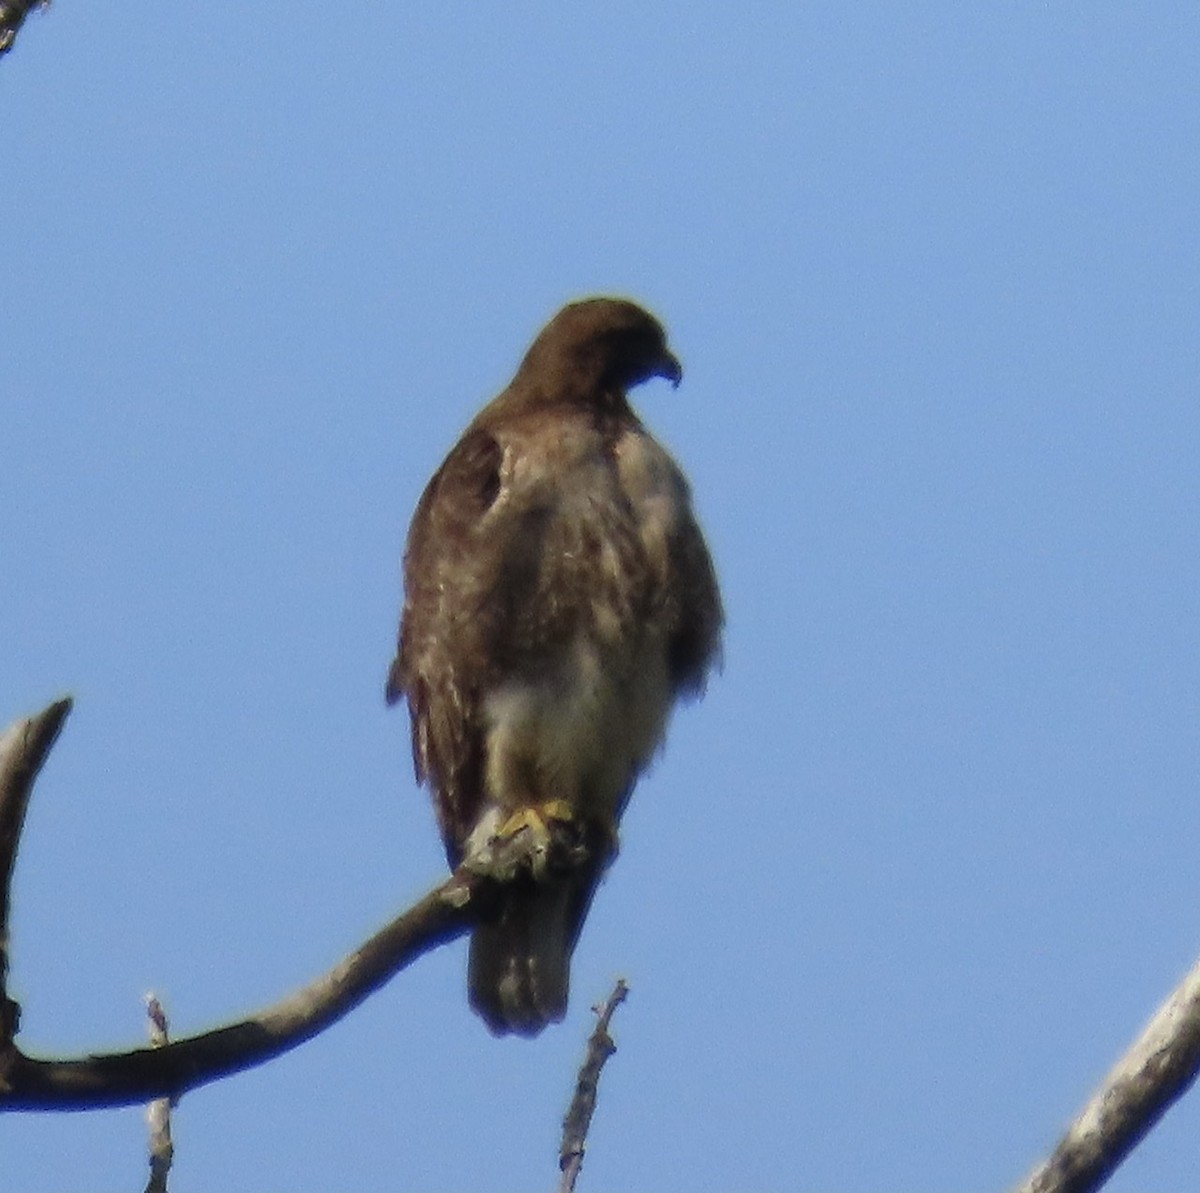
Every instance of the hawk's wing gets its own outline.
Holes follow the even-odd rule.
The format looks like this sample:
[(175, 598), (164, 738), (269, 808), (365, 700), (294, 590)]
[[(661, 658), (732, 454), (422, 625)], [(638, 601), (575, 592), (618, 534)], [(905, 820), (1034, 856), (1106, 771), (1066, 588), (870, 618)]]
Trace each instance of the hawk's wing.
[(715, 569), (701, 530), (690, 510), (685, 504), (686, 516), (681, 519), (667, 543), (671, 579), (667, 587), (668, 599), (672, 604), (670, 622), (672, 630), (668, 640), (668, 665), (675, 694), (685, 698), (701, 696), (709, 669), (720, 664), (720, 642), (724, 616)]
[(426, 487), (413, 517), (405, 555), (405, 601), (398, 652), (388, 677), (387, 695), (391, 703), (406, 695), (410, 704), (414, 763), (419, 781), (430, 781), (441, 831), (451, 865), (457, 864), (482, 802), (483, 730), (479, 700), (497, 662), (491, 646), (505, 616), (504, 603), (496, 599), (503, 555), (501, 543), (480, 537), (480, 524), (495, 502), (500, 490), (501, 447), (488, 432), (476, 429), (464, 435)]

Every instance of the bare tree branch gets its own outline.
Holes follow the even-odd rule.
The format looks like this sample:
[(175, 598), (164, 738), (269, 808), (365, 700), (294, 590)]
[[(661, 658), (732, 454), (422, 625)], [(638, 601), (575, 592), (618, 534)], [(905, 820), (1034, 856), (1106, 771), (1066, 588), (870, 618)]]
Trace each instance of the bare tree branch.
[[(0, 983), (0, 1005), (13, 1007), (10, 1032), (0, 1037), (0, 1110), (78, 1110), (141, 1103), (155, 1098), (177, 1098), (182, 1092), (265, 1062), (324, 1031), (417, 958), (463, 934), (493, 906), (500, 886), (517, 874), (532, 869), (535, 844), (526, 832), (497, 843), (465, 862), (444, 882), (372, 937), (327, 973), (289, 997), (237, 1023), (156, 1048), (54, 1061), (25, 1056), (11, 1040), (15, 1032), (15, 1004), (9, 1004)], [(16, 725), (0, 738), (0, 910), (6, 917), (13, 858), (34, 777), (70, 706), (68, 700)], [(585, 853), (573, 830), (565, 828), (550, 843), (549, 858), (539, 858), (539, 868), (549, 865), (556, 869), (577, 866)]]
[(35, 8), (48, 7), (49, 0), (0, 0), (0, 57), (12, 48), (19, 31), (27, 15)]
[(54, 703), (36, 716), (18, 721), (0, 736), (0, 1056), (5, 1046), (10, 1044), (19, 1024), (19, 1006), (7, 997), (7, 978), (9, 962), (9, 920), (11, 881), (17, 851), (34, 782), (53, 745), (72, 706), (70, 698)]
[(597, 1013), (598, 1021), (589, 1041), (584, 1061), (580, 1069), (574, 1095), (564, 1119), (560, 1159), (561, 1178), (558, 1193), (573, 1193), (585, 1154), (587, 1135), (597, 1102), (599, 1080), (604, 1063), (617, 1049), (607, 1029), (615, 1009), (628, 995), (628, 985), (619, 978), (614, 989), (605, 1003), (592, 1009)]
[(1064, 1135), (1053, 1154), (1026, 1179), (1013, 1193), (1089, 1193), (1100, 1188), (1173, 1103), (1191, 1086), (1200, 1070), (1200, 962), (1196, 963), (1112, 1070)]
[(481, 893), (489, 881), (477, 875), (457, 873), (321, 977), (294, 994), (240, 1022), (157, 1048), (67, 1060), (43, 1060), (27, 1057), (12, 1045), (0, 1060), (0, 1110), (75, 1110), (140, 1103), (157, 1097), (176, 1097), (188, 1090), (264, 1062), (295, 1047), (331, 1026), (416, 958), (464, 933), (477, 918)]

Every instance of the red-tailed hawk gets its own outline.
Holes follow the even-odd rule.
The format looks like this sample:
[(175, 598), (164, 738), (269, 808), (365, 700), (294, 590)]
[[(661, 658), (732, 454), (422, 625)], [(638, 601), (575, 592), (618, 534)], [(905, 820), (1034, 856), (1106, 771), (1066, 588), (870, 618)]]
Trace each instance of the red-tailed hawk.
[(386, 688), (389, 702), (408, 697), (416, 775), (432, 787), (437, 816), (451, 867), (501, 836), (567, 819), (586, 832), (588, 861), (567, 873), (524, 874), (505, 888), (498, 914), (473, 930), (468, 973), (470, 1003), (494, 1032), (533, 1035), (566, 1013), (570, 958), (597, 884), (616, 851), (617, 825), (635, 782), (660, 745), (674, 701), (699, 694), (719, 649), (722, 612), (713, 565), (690, 506), (689, 485), (673, 460), (645, 429), (628, 402), (626, 390), (656, 376), (679, 383), (682, 371), (657, 320), (630, 301), (598, 297), (568, 305), (538, 334), (509, 386), (477, 415), (423, 492), (411, 525), (405, 557), (405, 601), (397, 654)]

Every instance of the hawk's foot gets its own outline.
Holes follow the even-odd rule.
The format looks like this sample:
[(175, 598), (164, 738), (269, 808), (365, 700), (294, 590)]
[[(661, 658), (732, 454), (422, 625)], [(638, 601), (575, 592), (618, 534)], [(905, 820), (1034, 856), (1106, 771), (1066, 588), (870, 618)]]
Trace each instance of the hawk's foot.
[(595, 837), (593, 824), (576, 817), (568, 801), (556, 799), (520, 808), (503, 820), (501, 810), (493, 807), (480, 822), (467, 841), (463, 866), (504, 883), (513, 881), (523, 873), (538, 882), (547, 881), (552, 875), (567, 873), (582, 866), (598, 847), (603, 853), (603, 840)]
[(558, 828), (573, 828), (576, 822), (570, 803), (561, 799), (553, 799), (540, 804), (528, 805), (517, 810), (499, 829), (495, 835), (498, 842), (514, 840), (523, 832), (528, 835), (530, 869), (534, 878), (540, 882), (546, 878), (550, 865), (552, 848), (559, 839)]

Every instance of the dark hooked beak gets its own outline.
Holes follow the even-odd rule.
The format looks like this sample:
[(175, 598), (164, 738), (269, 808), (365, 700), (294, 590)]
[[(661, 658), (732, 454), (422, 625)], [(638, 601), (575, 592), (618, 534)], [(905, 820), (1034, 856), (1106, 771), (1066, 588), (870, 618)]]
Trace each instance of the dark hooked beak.
[(679, 387), (683, 375), (682, 366), (677, 357), (667, 350), (663, 356), (659, 368), (658, 375), (670, 381), (674, 389)]

